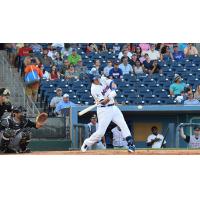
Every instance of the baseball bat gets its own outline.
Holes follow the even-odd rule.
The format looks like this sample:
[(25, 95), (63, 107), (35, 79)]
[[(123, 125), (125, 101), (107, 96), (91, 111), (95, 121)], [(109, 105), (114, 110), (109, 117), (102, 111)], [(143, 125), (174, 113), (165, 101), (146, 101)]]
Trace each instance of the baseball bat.
[(169, 126), (168, 125), (166, 132), (165, 132), (163, 140), (161, 145), (160, 148), (162, 148), (165, 140), (167, 136), (169, 130)]
[(97, 104), (93, 104), (95, 105), (92, 105), (79, 112), (78, 115), (81, 116), (92, 110), (97, 107)]

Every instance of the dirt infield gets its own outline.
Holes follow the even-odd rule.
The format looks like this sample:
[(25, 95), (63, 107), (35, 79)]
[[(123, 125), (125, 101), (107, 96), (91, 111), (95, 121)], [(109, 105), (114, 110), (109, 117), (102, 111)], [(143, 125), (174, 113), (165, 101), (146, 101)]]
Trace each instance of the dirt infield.
[[(128, 151), (126, 150), (93, 150), (83, 153), (80, 151), (50, 151), (36, 152), (32, 152), (31, 155), (200, 155), (200, 149), (196, 150), (180, 149), (172, 149), (160, 150), (144, 149), (142, 150), (137, 150), (133, 153), (126, 152)], [(30, 155), (29, 153), (28, 155)]]

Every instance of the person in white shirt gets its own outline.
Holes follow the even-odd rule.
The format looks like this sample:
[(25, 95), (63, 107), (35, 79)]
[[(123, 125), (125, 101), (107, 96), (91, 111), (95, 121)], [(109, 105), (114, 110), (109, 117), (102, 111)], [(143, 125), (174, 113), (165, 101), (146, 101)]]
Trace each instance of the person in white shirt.
[[(97, 117), (98, 116), (94, 115), (90, 118), (90, 123), (86, 124), (88, 125), (88, 133), (87, 137), (90, 137), (98, 128)], [(104, 136), (100, 139), (94, 144), (90, 147), (88, 147), (88, 150), (95, 150), (102, 149), (106, 149), (105, 138), (105, 136)]]
[(107, 65), (108, 66), (104, 67), (103, 74), (107, 77), (109, 77), (109, 71), (113, 68), (112, 63), (112, 61), (110, 60), (107, 61)]
[(155, 44), (151, 44), (150, 47), (150, 49), (146, 52), (150, 58), (150, 60), (159, 60), (160, 59), (160, 55), (159, 51), (155, 50)]
[(122, 50), (123, 51), (119, 53), (118, 58), (119, 59), (121, 60), (122, 57), (127, 57), (128, 56), (130, 60), (132, 56), (132, 53), (128, 51), (128, 48), (126, 48)]
[(133, 69), (131, 65), (128, 63), (128, 60), (125, 56), (122, 60), (122, 62), (119, 66), (120, 70), (121, 69), (123, 73), (124, 76), (124, 74), (128, 74), (133, 73)]
[[(154, 125), (151, 129), (152, 133), (148, 136), (147, 141), (146, 143), (148, 147), (155, 148), (161, 148), (161, 144), (163, 148), (166, 148), (166, 139), (165, 141), (163, 135), (158, 133), (158, 128), (155, 126)], [(163, 141), (164, 139), (164, 143)]]
[(113, 135), (113, 142), (112, 140), (113, 148), (115, 149), (119, 149), (117, 148), (123, 149), (127, 149), (128, 147), (128, 146), (127, 142), (125, 138), (123, 138), (122, 132), (119, 126), (116, 126), (116, 127), (111, 130), (111, 131)]

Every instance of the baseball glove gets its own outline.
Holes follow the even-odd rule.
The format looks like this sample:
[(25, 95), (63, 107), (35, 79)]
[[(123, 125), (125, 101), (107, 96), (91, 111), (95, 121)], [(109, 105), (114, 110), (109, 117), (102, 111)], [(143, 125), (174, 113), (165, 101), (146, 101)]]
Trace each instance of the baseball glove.
[(44, 112), (40, 113), (36, 118), (36, 127), (39, 128), (43, 126), (47, 120), (48, 118), (48, 114)]

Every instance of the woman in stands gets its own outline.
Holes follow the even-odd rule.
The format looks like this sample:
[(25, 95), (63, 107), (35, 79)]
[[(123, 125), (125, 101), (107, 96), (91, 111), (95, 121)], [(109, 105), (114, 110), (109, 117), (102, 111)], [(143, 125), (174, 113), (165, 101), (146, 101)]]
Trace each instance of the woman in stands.
[(136, 64), (137, 65), (133, 66), (134, 73), (137, 75), (138, 74), (143, 74), (144, 72), (144, 68), (138, 59), (136, 62)]
[(60, 79), (60, 74), (57, 70), (55, 65), (53, 66), (52, 67), (50, 74), (50, 80), (55, 80)]
[(171, 52), (170, 51), (170, 50), (168, 46), (164, 46), (164, 48), (163, 46), (161, 50), (161, 54), (160, 58), (161, 60), (166, 62), (170, 60), (173, 60), (173, 56)]
[(79, 73), (75, 71), (74, 66), (73, 67), (72, 63), (68, 69), (66, 69), (65, 74), (65, 79), (70, 80), (68, 79), (76, 78), (74, 79), (79, 79)]

